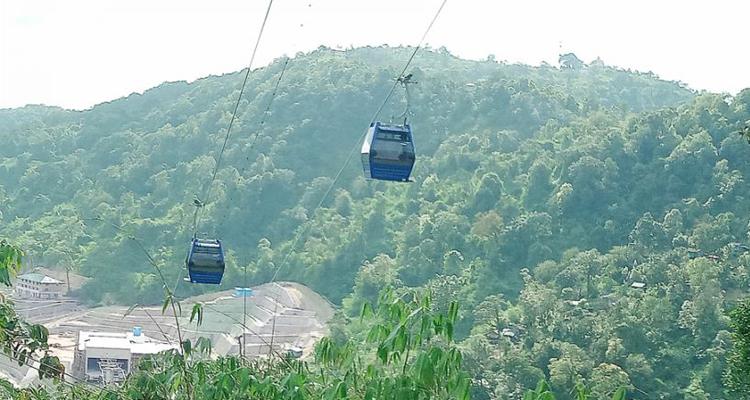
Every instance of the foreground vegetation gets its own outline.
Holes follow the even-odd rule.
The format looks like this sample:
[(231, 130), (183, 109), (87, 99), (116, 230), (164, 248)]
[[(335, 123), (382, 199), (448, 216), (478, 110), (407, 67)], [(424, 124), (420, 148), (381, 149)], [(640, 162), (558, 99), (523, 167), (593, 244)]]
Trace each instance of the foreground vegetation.
[[(458, 314), (458, 303), (451, 301), (447, 315), (434, 312), (430, 295), (412, 291), (395, 292), (384, 289), (375, 307), (367, 303), (356, 326), (366, 336), (363, 341), (347, 339), (339, 343), (328, 337), (317, 343), (314, 361), (310, 363), (281, 357), (262, 361), (248, 361), (235, 356), (210, 358), (211, 347), (200, 340), (194, 349), (190, 341), (183, 342), (179, 351), (164, 352), (141, 360), (134, 371), (121, 386), (103, 388), (84, 384), (71, 379), (57, 359), (49, 355), (45, 327), (29, 325), (19, 320), (10, 303), (2, 299), (0, 310), (0, 336), (5, 354), (38, 370), (41, 379), (55, 379), (51, 385), (28, 389), (16, 389), (9, 382), (0, 380), (0, 391), (5, 398), (22, 399), (68, 398), (73, 399), (184, 399), (228, 400), (241, 398), (276, 399), (468, 399), (470, 395), (470, 377), (462, 368), (462, 355), (453, 342), (454, 325)], [(0, 268), (2, 283), (9, 286), (9, 277), (17, 272), (23, 252), (3, 241), (0, 245)], [(535, 391), (528, 391), (526, 399), (551, 398), (549, 387), (541, 382)], [(588, 398), (586, 388), (577, 387), (582, 399)], [(624, 390), (620, 388), (614, 399), (624, 399)], [(39, 353), (45, 354), (36, 364), (35, 355)]]

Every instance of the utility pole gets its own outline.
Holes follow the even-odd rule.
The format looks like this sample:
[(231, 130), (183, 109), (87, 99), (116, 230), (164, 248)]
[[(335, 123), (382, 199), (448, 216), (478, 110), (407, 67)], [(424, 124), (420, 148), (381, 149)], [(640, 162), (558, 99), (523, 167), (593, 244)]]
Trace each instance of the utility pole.
[(242, 339), (240, 345), (240, 356), (244, 361), (244, 345), (246, 333), (247, 299), (247, 263), (245, 263), (243, 269), (243, 287), (241, 291), (243, 298), (243, 304), (242, 335)]
[(67, 290), (67, 294), (69, 297), (71, 290), (70, 280), (69, 278), (70, 266), (66, 267), (66, 276)]

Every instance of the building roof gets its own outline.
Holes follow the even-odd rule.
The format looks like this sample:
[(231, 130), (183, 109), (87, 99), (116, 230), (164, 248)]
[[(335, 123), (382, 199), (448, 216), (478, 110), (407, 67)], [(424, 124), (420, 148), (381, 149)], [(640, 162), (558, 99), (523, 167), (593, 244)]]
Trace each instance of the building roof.
[(101, 348), (129, 350), (132, 354), (154, 354), (171, 349), (178, 348), (174, 345), (156, 341), (142, 334), (138, 336), (134, 336), (132, 332), (100, 332), (80, 331), (78, 339), (78, 351), (84, 351), (87, 347), (94, 348)]
[(63, 282), (42, 274), (36, 273), (28, 273), (17, 276), (19, 280), (20, 279), (38, 283), (49, 284), (59, 284), (63, 283)]
[(150, 342), (148, 343), (136, 343), (132, 344), (131, 349), (131, 353), (136, 354), (156, 354), (160, 352), (165, 351), (172, 349), (177, 349), (176, 345), (165, 344), (167, 343), (160, 343)]
[(70, 286), (71, 290), (76, 290), (81, 288), (90, 278), (85, 277), (78, 274), (73, 271), (67, 271), (64, 269), (53, 269), (45, 267), (36, 266), (31, 272), (42, 274), (66, 283)]

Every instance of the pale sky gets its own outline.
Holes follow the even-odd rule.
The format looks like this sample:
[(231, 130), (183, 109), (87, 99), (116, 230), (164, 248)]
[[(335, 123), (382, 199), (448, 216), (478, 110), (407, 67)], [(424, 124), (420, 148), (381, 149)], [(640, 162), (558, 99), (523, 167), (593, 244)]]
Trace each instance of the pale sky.
[[(43, 104), (82, 109), (135, 92), (141, 92), (165, 81), (188, 80), (240, 70), (247, 64), (268, 1), (264, 0), (0, 0), (0, 108)], [(750, 33), (747, 29), (750, 2), (735, 0), (694, 1), (690, 0), (567, 0), (449, 0), (426, 42), (435, 48), (445, 45), (451, 53), (464, 58), (483, 59), (492, 54), (499, 60), (539, 65), (543, 60), (556, 65), (559, 49), (574, 52), (587, 63), (600, 56), (607, 64), (655, 73), (664, 79), (685, 81), (691, 88), (733, 93), (750, 86)], [(261, 67), (280, 55), (312, 50), (320, 46), (415, 45), (442, 0), (275, 0), (254, 67)]]

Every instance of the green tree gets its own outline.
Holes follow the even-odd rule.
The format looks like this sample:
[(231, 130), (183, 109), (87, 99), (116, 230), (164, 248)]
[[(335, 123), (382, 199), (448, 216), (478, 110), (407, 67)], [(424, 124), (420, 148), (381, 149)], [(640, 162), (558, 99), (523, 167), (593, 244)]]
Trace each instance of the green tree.
[(729, 314), (731, 319), (730, 326), (732, 330), (732, 337), (733, 347), (727, 358), (727, 364), (724, 376), (724, 382), (729, 391), (740, 398), (750, 393), (750, 300), (746, 299), (737, 305)]

